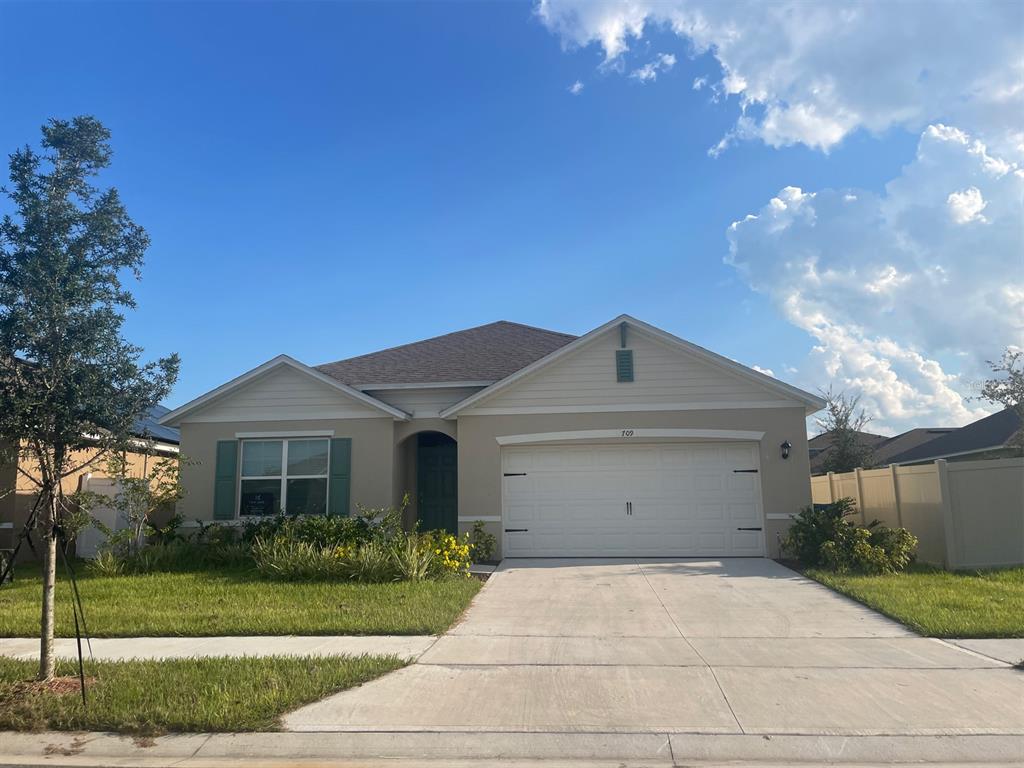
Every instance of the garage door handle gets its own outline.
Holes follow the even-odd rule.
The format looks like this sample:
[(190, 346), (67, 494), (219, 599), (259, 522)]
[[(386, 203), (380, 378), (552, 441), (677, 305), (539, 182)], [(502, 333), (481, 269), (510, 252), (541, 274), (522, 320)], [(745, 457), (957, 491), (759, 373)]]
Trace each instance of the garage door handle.
[(739, 527), (735, 530), (742, 531), (761, 531), (763, 527)]
[(511, 529), (507, 528), (503, 530), (505, 531), (503, 532), (528, 532), (528, 529), (524, 528), (519, 528)]

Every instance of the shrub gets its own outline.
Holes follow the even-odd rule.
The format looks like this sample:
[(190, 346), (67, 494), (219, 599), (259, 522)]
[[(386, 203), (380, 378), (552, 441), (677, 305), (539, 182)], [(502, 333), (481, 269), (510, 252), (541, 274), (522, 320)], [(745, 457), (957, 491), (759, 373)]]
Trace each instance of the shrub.
[(326, 547), (311, 543), (280, 538), (266, 540), (258, 538), (251, 544), (251, 552), (256, 569), (262, 574), (269, 577), (287, 580), (309, 580), (325, 578), (340, 578), (344, 576), (344, 549), (339, 547)]
[(397, 580), (422, 581), (432, 577), (436, 572), (436, 555), (431, 541), (426, 541), (417, 535), (409, 535), (401, 542), (396, 543), (392, 546), (391, 553)]
[(118, 576), (124, 574), (126, 569), (125, 563), (123, 558), (111, 550), (102, 550), (86, 566), (88, 571), (98, 576)]
[(839, 528), (846, 523), (846, 518), (856, 514), (855, 502), (849, 498), (844, 498), (828, 505), (813, 505), (802, 509), (792, 523), (788, 533), (782, 544), (783, 551), (789, 554), (805, 566), (821, 565), (821, 546), (827, 542), (835, 540)]
[(461, 539), (443, 532), (421, 533), (403, 533), (392, 541), (369, 540), (361, 544), (335, 547), (281, 538), (266, 540), (259, 538), (252, 544), (252, 554), (257, 570), (267, 577), (288, 580), (342, 579), (363, 583), (377, 583), (406, 580), (419, 580), (468, 575), (470, 565), (468, 536)]
[(496, 547), (496, 537), (486, 531), (484, 522), (479, 520), (474, 522), (470, 538), (471, 554), (473, 562), (478, 563), (491, 561)]
[(821, 566), (840, 572), (891, 573), (902, 571), (912, 560), (919, 540), (904, 528), (890, 528), (883, 526), (876, 520), (865, 527), (854, 524), (847, 518), (856, 513), (855, 502), (846, 497), (828, 505), (807, 507), (799, 513), (782, 544), (783, 551), (795, 557), (802, 565), (810, 567)]
[(423, 534), (424, 539), (433, 550), (436, 564), (435, 569), (438, 575), (468, 575), (471, 562), (471, 547), (468, 535), (458, 537), (443, 531), (433, 531)]

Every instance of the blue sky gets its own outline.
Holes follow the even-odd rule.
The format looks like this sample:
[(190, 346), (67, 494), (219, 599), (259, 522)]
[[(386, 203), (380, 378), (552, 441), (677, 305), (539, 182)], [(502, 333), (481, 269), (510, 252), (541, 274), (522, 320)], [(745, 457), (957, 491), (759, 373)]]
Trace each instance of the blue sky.
[[(113, 131), (114, 164), (101, 181), (117, 186), (133, 216), (153, 239), (125, 332), (153, 357), (177, 350), (183, 373), (168, 405), (180, 404), (283, 351), (313, 365), (503, 318), (579, 334), (623, 312), (808, 388), (860, 380), (807, 355), (822, 342), (815, 329), (787, 317), (776, 289), (726, 263), (729, 224), (761, 210), (786, 187), (814, 190), (857, 188), (878, 196), (916, 158), (924, 124), (943, 115), (849, 130), (825, 151), (811, 139), (777, 142), (766, 134), (737, 140), (715, 158), (707, 150), (735, 128), (746, 93), (722, 95), (691, 87), (696, 78), (715, 83), (723, 77), (722, 57), (654, 21), (616, 57), (603, 42), (561, 29), (548, 8), (543, 18), (531, 3), (429, 4), (6, 4), (0, 5), (0, 86), (4, 94), (0, 149), (38, 141), (38, 128), (48, 117), (93, 113)], [(651, 83), (628, 74), (661, 52), (676, 56), (676, 64)], [(907, 346), (948, 367), (963, 349), (925, 349), (912, 333)], [(914, 416), (956, 417), (932, 405)], [(763, 104), (748, 104), (748, 115), (765, 114)], [(577, 96), (568, 91), (577, 79), (585, 86)], [(891, 425), (913, 417), (892, 413)], [(739, 255), (751, 253), (745, 233)]]

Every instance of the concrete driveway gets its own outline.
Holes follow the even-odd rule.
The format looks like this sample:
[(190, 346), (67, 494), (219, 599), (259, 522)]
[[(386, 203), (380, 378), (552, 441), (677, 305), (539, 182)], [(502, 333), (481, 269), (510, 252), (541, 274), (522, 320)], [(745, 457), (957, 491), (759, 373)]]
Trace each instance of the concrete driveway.
[(506, 560), (483, 589), (463, 621), (406, 669), (300, 709), (285, 718), (286, 728), (307, 731), (439, 731), (739, 734), (902, 735), (1024, 733), (1024, 674), (1003, 663), (938, 640), (922, 638), (891, 621), (766, 559), (680, 560), (615, 560)]

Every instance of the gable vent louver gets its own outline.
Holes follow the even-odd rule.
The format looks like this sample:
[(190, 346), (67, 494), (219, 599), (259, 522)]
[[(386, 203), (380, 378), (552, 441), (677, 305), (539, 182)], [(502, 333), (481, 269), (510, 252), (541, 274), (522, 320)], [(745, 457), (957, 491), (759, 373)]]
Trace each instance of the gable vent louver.
[(616, 374), (618, 382), (634, 382), (634, 367), (633, 350), (629, 349), (618, 349), (615, 354)]

